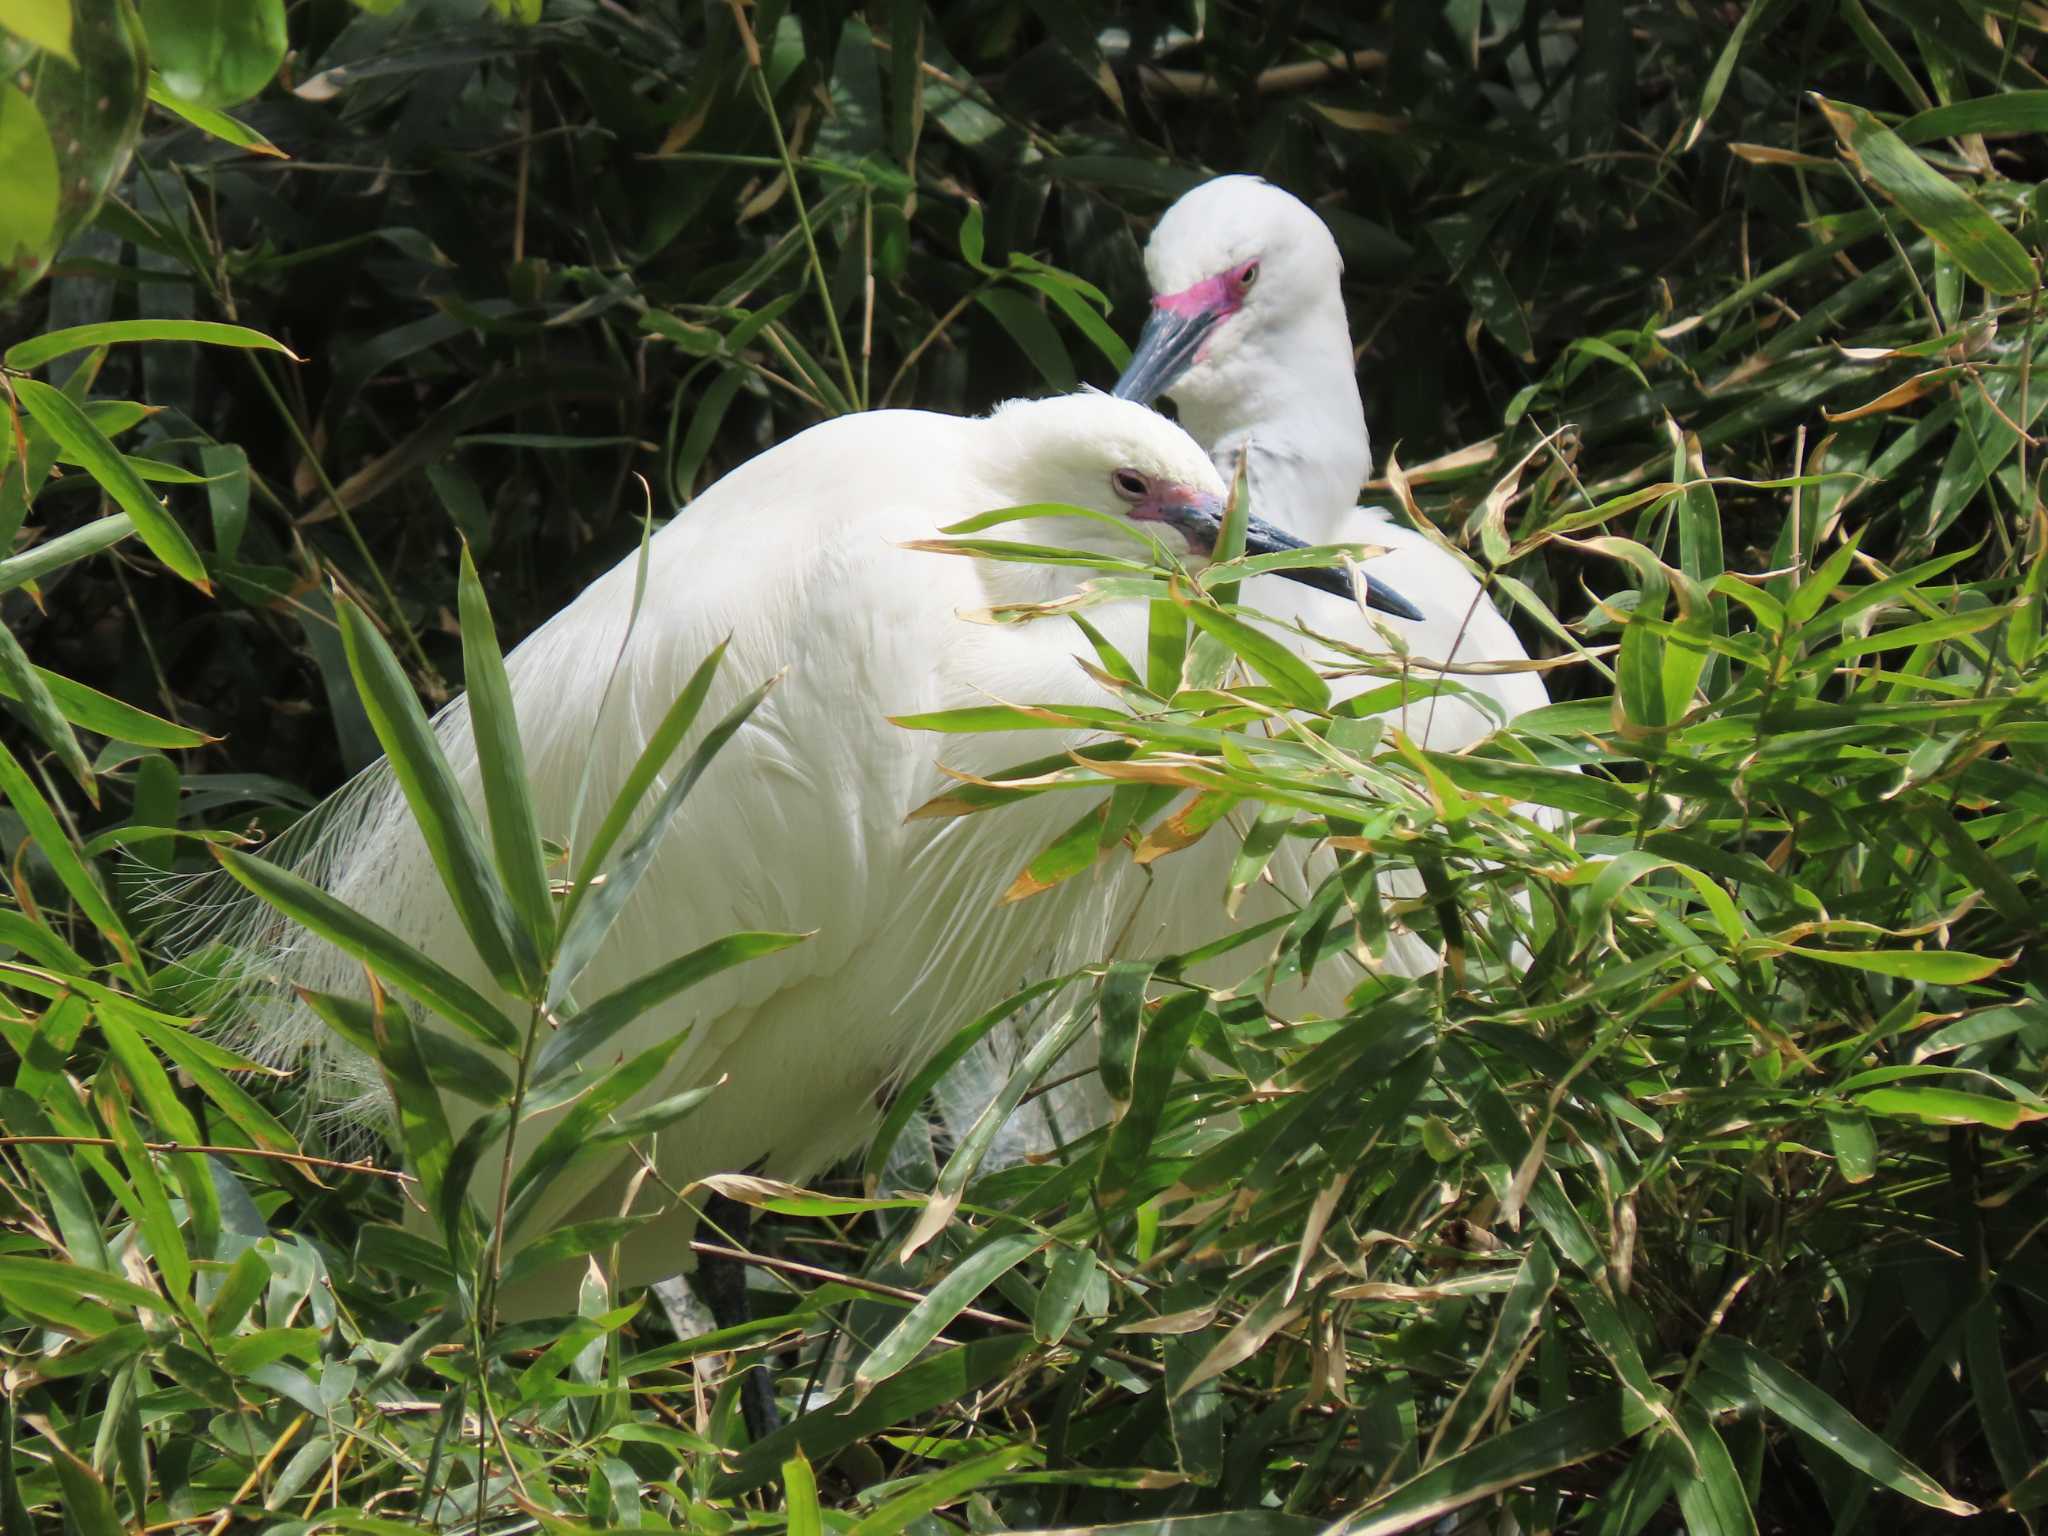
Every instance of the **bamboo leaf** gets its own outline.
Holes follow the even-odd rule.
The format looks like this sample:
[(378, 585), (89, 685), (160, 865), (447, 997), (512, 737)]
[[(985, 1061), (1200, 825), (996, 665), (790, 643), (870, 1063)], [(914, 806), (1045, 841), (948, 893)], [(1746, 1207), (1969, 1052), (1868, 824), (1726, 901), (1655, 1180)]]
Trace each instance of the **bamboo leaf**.
[(210, 595), (212, 588), (199, 554), (165, 505), (150, 491), (127, 460), (79, 406), (60, 391), (34, 379), (16, 379), (14, 389), (23, 404), (71, 461), (83, 467), (126, 513), (147, 546), (171, 570)]
[(489, 606), (467, 545), (463, 546), (458, 593), (469, 709), (496, 867), (510, 902), (536, 955), (551, 955), (554, 949), (555, 911), (549, 894), (516, 710)]
[(1634, 1396), (1614, 1391), (1561, 1408), (1480, 1442), (1469, 1451), (1447, 1458), (1329, 1527), (1325, 1536), (1378, 1536), (1412, 1529), (1502, 1490), (1593, 1459), (1640, 1434), (1653, 1421)]
[(1709, 1342), (1704, 1360), (1711, 1369), (1760, 1402), (1765, 1409), (1872, 1479), (1922, 1504), (1952, 1515), (1974, 1515), (1976, 1507), (1957, 1499), (1863, 1425), (1836, 1401), (1775, 1359), (1748, 1344), (1724, 1335)]
[(259, 331), (244, 326), (213, 322), (163, 319), (100, 322), (46, 332), (8, 347), (4, 360), (9, 367), (26, 371), (35, 369), (60, 356), (111, 344), (154, 341), (204, 344), (273, 351), (303, 362), (288, 347)]
[(349, 667), (366, 713), (399, 783), (443, 883), (473, 945), (501, 986), (520, 996), (538, 983), (539, 967), (534, 946), (513, 917), (505, 890), (485, 853), (472, 813), (408, 679), (369, 619), (353, 601), (337, 591), (333, 599)]
[(999, 1277), (1045, 1246), (1045, 1238), (1032, 1232), (991, 1234), (968, 1251), (939, 1283), (875, 1346), (856, 1372), (851, 1389), (851, 1403), (858, 1404), (879, 1385), (913, 1363), (926, 1347)]
[(1812, 97), (1827, 118), (1851, 167), (1877, 187), (1954, 259), (1967, 274), (1995, 294), (2014, 298), (2033, 292), (2038, 277), (2024, 247), (1959, 185), (1940, 174), (1872, 114), (1859, 106), (1834, 102), (1816, 93)]
[(212, 851), (224, 868), (240, 883), (280, 911), (372, 968), (379, 976), (487, 1044), (516, 1053), (520, 1033), (492, 1004), (446, 969), (393, 934), (283, 867), (217, 845)]
[(687, 989), (731, 967), (779, 952), (805, 940), (810, 935), (779, 933), (741, 933), (728, 936), (673, 959), (591, 1003), (567, 1021), (541, 1050), (532, 1069), (535, 1083), (546, 1084), (562, 1071), (586, 1067), (621, 1028)]

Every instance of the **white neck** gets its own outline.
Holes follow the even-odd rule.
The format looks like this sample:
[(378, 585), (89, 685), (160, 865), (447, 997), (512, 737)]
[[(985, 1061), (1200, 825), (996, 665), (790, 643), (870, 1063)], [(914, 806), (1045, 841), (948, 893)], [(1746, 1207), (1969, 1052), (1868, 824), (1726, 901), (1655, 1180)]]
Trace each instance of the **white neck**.
[(1228, 484), (1245, 444), (1253, 445), (1254, 513), (1311, 541), (1337, 540), (1371, 468), (1369, 440), (1341, 306), (1322, 305), (1301, 313), (1292, 324), (1266, 331), (1197, 366), (1175, 387), (1174, 399), (1182, 425), (1206, 448)]

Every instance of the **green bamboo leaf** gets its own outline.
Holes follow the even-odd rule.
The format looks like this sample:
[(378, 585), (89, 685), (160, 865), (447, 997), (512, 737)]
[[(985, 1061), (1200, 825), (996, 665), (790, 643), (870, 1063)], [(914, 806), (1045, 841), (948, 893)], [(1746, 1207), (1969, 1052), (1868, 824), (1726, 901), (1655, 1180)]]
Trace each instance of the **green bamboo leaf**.
[(1593, 1459), (1643, 1432), (1653, 1421), (1634, 1396), (1616, 1391), (1549, 1412), (1442, 1461), (1326, 1529), (1325, 1536), (1380, 1536), (1415, 1529), (1483, 1497)]
[[(445, 1094), (453, 1094), (489, 1109), (512, 1103), (512, 1080), (493, 1060), (441, 1030), (416, 1031), (413, 1036), (436, 1088)], [(330, 1028), (368, 1057), (377, 1058), (376, 1010), (364, 999), (301, 987), (298, 998)]]
[(282, 159), (290, 158), (263, 134), (219, 110), (186, 100), (172, 92), (158, 73), (152, 70), (148, 91), (149, 100), (207, 134), (251, 153)]
[(1025, 272), (1017, 279), (1043, 294), (1082, 332), (1114, 369), (1120, 371), (1129, 365), (1131, 351), (1092, 303), (1068, 281), (1063, 281), (1061, 276), (1038, 272)]
[(18, 397), (70, 460), (82, 466), (128, 515), (145, 543), (169, 569), (210, 595), (212, 588), (199, 554), (163, 503), (150, 491), (117, 448), (75, 403), (60, 391), (36, 380), (23, 378), (13, 382)]
[(1031, 363), (1047, 387), (1056, 392), (1068, 392), (1077, 387), (1078, 377), (1064, 341), (1042, 307), (1024, 294), (1008, 288), (987, 288), (976, 293), (974, 301), (995, 318)]
[(451, 1213), (466, 1191), (445, 1186), (454, 1153), (454, 1137), (440, 1094), (435, 1090), (407, 1010), (379, 998), (372, 1017), (374, 1055), (389, 1092), (397, 1119), (398, 1137), (427, 1208), (443, 1215), (443, 1236), (452, 1251), (460, 1251), (461, 1234)]
[(160, 341), (204, 344), (278, 352), (297, 361), (303, 361), (286, 346), (258, 330), (236, 325), (215, 322), (159, 319), (95, 323), (49, 331), (14, 344), (4, 353), (7, 366), (26, 371), (33, 370), (62, 355), (107, 345), (134, 342)]
[(483, 1042), (516, 1053), (521, 1039), (516, 1026), (471, 987), (393, 934), (283, 867), (216, 845), (212, 853), (237, 881), (286, 915), (369, 966), (379, 976)]
[(117, 513), (40, 543), (23, 552), (0, 561), (0, 593), (11, 591), (119, 542), (135, 531), (133, 521), (124, 513)]
[(2004, 968), (2009, 962), (1992, 957), (1948, 950), (1825, 950), (1801, 946), (1773, 944), (1769, 947), (1777, 953), (1878, 974), (1942, 985), (1958, 985), (1983, 979)]
[(1709, 1342), (1704, 1357), (1705, 1366), (1757, 1401), (1768, 1411), (1868, 1477), (1920, 1503), (1952, 1515), (1975, 1515), (1976, 1507), (1950, 1496), (1931, 1478), (1867, 1428), (1836, 1401), (1783, 1364), (1746, 1343), (1723, 1335)]
[(68, 1522), (74, 1522), (82, 1536), (124, 1536), (124, 1528), (115, 1508), (111, 1492), (94, 1468), (71, 1449), (44, 1416), (26, 1413), (21, 1420), (37, 1432), (50, 1447), (50, 1460), (64, 1494), (64, 1513)]
[(1113, 729), (1128, 723), (1130, 716), (1116, 709), (1082, 706), (1062, 706), (1058, 708), (991, 704), (924, 713), (889, 716), (890, 722), (905, 729), (950, 734), (981, 734), (993, 731), (1041, 730), (1080, 727), (1084, 728)]
[(926, 1101), (943, 1077), (998, 1025), (1040, 1002), (1043, 998), (1067, 984), (1065, 976), (1044, 979), (1005, 999), (957, 1031), (923, 1068), (894, 1094), (888, 1110), (869, 1145), (866, 1162), (871, 1189), (911, 1119), (923, 1111)]
[(1146, 1022), (1137, 1053), (1128, 1105), (1114, 1122), (1103, 1150), (1098, 1199), (1111, 1204), (1121, 1197), (1149, 1155), (1175, 1077), (1207, 1006), (1207, 995), (1199, 991), (1177, 993), (1163, 1002)]
[[(1041, 1076), (1085, 1033), (1095, 1016), (1092, 1008), (1077, 1005), (1056, 1026), (1041, 1028), (1020, 1061), (960, 1141), (934, 1184), (930, 1199), (899, 1249), (904, 1261), (941, 1232), (958, 1209), (968, 1183), (988, 1153), (1000, 1129)], [(1074, 979), (1068, 977), (1040, 984), (1049, 992)]]
[(111, 1059), (103, 1062), (91, 1085), (91, 1102), (104, 1134), (115, 1143), (129, 1182), (116, 1196), (136, 1225), (168, 1295), (180, 1313), (193, 1317), (192, 1260), (184, 1235), (158, 1173), (153, 1158), (140, 1133), (133, 1107), (122, 1087), (116, 1063)]
[(857, 1405), (879, 1385), (909, 1366), (940, 1333), (1002, 1275), (1044, 1247), (1047, 1240), (1037, 1233), (1028, 1232), (991, 1234), (958, 1260), (950, 1272), (877, 1344), (857, 1370), (850, 1391), (850, 1404)]
[[(75, 725), (120, 742), (162, 750), (183, 750), (206, 745), (212, 738), (199, 731), (177, 725), (38, 666), (32, 670), (65, 718)], [(0, 694), (13, 697), (8, 684), (0, 680)]]
[[(745, 697), (705, 735), (666, 788), (630, 842), (605, 866), (603, 882), (597, 882), (588, 856), (583, 864), (589, 878), (579, 878), (578, 895), (588, 893), (579, 906), (573, 897), (561, 923), (562, 936), (549, 984), (549, 1006), (560, 1006), (645, 875), (677, 812), (718, 753), (754, 712), (781, 679), (778, 673)], [(616, 817), (622, 826), (634, 807), (625, 801), (631, 782), (618, 798), (605, 822), (608, 827)], [(640, 759), (646, 762), (653, 748)]]
[[(505, 1220), (505, 1236), (521, 1230), (530, 1211), (560, 1173), (585, 1156), (602, 1149), (604, 1134), (616, 1128), (608, 1123), (623, 1106), (656, 1083), (677, 1051), (692, 1038), (693, 1029), (685, 1026), (595, 1078), (516, 1169), (510, 1185)], [(686, 1110), (717, 1086), (690, 1091)]]
[[(1672, 1485), (1689, 1536), (1755, 1536), (1757, 1526), (1739, 1471), (1708, 1415), (1695, 1404), (1687, 1401), (1678, 1410), (1681, 1427), (1696, 1462), (1696, 1468), (1682, 1467), (1673, 1474)], [(1680, 1449), (1675, 1440), (1667, 1444), (1666, 1453), (1677, 1459)]]
[(1149, 962), (1117, 961), (1108, 968), (1101, 984), (1098, 1004), (1100, 1015), (1098, 1065), (1104, 1090), (1118, 1106), (1128, 1104), (1132, 1094), (1132, 1081), (1147, 991), (1155, 966)]
[(1683, 145), (1689, 151), (1698, 141), (1715, 112), (1731, 78), (1749, 32), (1756, 21), (1771, 8), (1769, 0), (1760, 1), (1747, 7), (1731, 31), (1703, 88), (1696, 116)]
[(1149, 692), (1158, 697), (1169, 697), (1179, 690), (1187, 653), (1188, 625), (1177, 602), (1165, 599), (1156, 599), (1149, 603), (1145, 683)]
[(721, 642), (698, 666), (670, 706), (641, 751), (587, 849), (582, 850), (572, 890), (561, 919), (565, 927), (571, 919), (649, 790), (695, 721), (730, 642)]
[(799, 1450), (782, 1467), (787, 1517), (787, 1536), (824, 1536), (824, 1527), (816, 1480), (808, 1461)]
[(1559, 1274), (1548, 1244), (1540, 1238), (1533, 1241), (1496, 1316), (1493, 1330), (1474, 1367), (1431, 1438), (1428, 1460), (1436, 1460), (1439, 1454), (1456, 1454), (1468, 1448), (1491, 1416), (1501, 1393), (1513, 1390), (1509, 1369), (1520, 1357), (1525, 1342), (1541, 1320)]
[[(101, 1008), (97, 1022), (111, 1054), (148, 1117), (162, 1135), (181, 1145), (198, 1145), (204, 1141), (195, 1118), (179, 1096), (164, 1067), (133, 1030), (113, 1010)], [(191, 1233), (190, 1251), (205, 1258), (212, 1255), (219, 1234), (221, 1214), (212, 1174), (205, 1153), (165, 1154), (166, 1162), (185, 1197)]]
[(1627, 786), (1594, 775), (1500, 759), (1441, 752), (1426, 752), (1422, 755), (1442, 774), (1461, 789), (1502, 796), (1568, 811), (1576, 815), (1633, 818), (1640, 810), (1639, 796)]
[[(113, 1261), (106, 1249), (99, 1211), (87, 1194), (82, 1173), (87, 1163), (69, 1156), (70, 1148), (59, 1145), (24, 1143), (15, 1149), (47, 1196), (65, 1252), (72, 1262), (102, 1271)], [(26, 1090), (0, 1088), (0, 1119), (18, 1136), (56, 1136), (58, 1132)], [(47, 1036), (61, 1031), (61, 1011), (53, 1008), (38, 1031), (37, 1045), (56, 1045)], [(75, 996), (68, 1001), (81, 1023), (86, 1010)], [(75, 1023), (69, 1034), (75, 1038)]]
[(54, 1288), (118, 1306), (139, 1310), (164, 1311), (164, 1295), (126, 1279), (79, 1263), (9, 1255), (0, 1257), (0, 1297), (16, 1286)]
[(218, 1342), (229, 1338), (270, 1284), (274, 1274), (262, 1253), (253, 1247), (244, 1250), (231, 1266), (208, 1308), (206, 1321), (208, 1336)]
[(1001, 898), (1006, 903), (1021, 901), (1040, 894), (1090, 868), (1102, 850), (1102, 836), (1107, 805), (1106, 801), (1080, 816), (1036, 854), (1018, 874)]
[(1813, 94), (1812, 98), (1827, 118), (1851, 167), (1891, 199), (1978, 283), (2004, 298), (2023, 296), (2034, 290), (2038, 277), (2024, 247), (1962, 187), (1939, 173), (1866, 109)]
[(1087, 1289), (1100, 1273), (1099, 1262), (1091, 1251), (1085, 1248), (1061, 1247), (1053, 1253), (1047, 1276), (1032, 1315), (1033, 1335), (1041, 1344), (1056, 1345), (1065, 1337), (1077, 1316)]
[(85, 863), (49, 805), (14, 755), (0, 744), (0, 795), (4, 795), (67, 891), (90, 922), (114, 948), (122, 963), (132, 969), (138, 966), (137, 951), (123, 923), (91, 868)]
[(789, 1457), (799, 1451), (815, 1463), (893, 1424), (908, 1422), (938, 1406), (963, 1401), (983, 1385), (1006, 1372), (1035, 1345), (1027, 1334), (980, 1340), (947, 1351), (903, 1370), (859, 1401), (810, 1411), (741, 1452), (732, 1466), (712, 1482), (711, 1496), (727, 1499), (771, 1482)]
[(570, 1018), (544, 1046), (533, 1066), (533, 1082), (544, 1085), (562, 1071), (578, 1069), (595, 1059), (607, 1041), (629, 1023), (687, 989), (731, 967), (781, 951), (807, 939), (809, 934), (753, 932), (729, 935), (669, 961), (600, 998)]
[(1180, 608), (1197, 627), (1216, 638), (1298, 707), (1320, 712), (1330, 708), (1330, 688), (1302, 658), (1281, 641), (1232, 615), (1184, 597)]
[(2027, 1477), (2033, 1458), (2026, 1426), (2029, 1420), (2014, 1397), (2001, 1339), (2003, 1325), (1998, 1293), (1994, 1290), (1980, 1297), (1970, 1310), (1964, 1329), (1964, 1353), (1978, 1418), (2002, 1481), (2009, 1490), (2018, 1488)]
[(519, 723), (488, 603), (467, 544), (462, 551), (458, 599), (470, 715), (496, 866), (509, 899), (537, 955), (550, 955), (554, 949), (555, 915), (542, 858), (540, 838), (529, 789)]
[[(46, 263), (50, 249), (56, 244), (62, 173), (55, 142), (31, 92), (12, 88), (0, 97), (0, 155), (10, 169), (6, 184), (0, 191), (0, 257), (10, 268), (19, 263), (26, 272), (36, 272)], [(16, 283), (10, 282), (3, 295), (11, 300), (15, 295)]]
[(1850, 1110), (1836, 1110), (1825, 1113), (1825, 1122), (1838, 1170), (1846, 1181), (1853, 1183), (1867, 1182), (1875, 1174), (1878, 1162), (1878, 1143), (1866, 1113)]
[(92, 765), (39, 670), (33, 666), (10, 628), (0, 626), (0, 692), (20, 702), (34, 732), (50, 747), (93, 804), (98, 805), (98, 787)]
[(974, 1490), (1001, 1480), (1004, 1474), (1042, 1454), (1029, 1444), (1009, 1444), (938, 1472), (913, 1480), (907, 1490), (884, 1501), (874, 1511), (847, 1528), (846, 1536), (896, 1536), (905, 1530), (923, 1530), (933, 1511), (961, 1499)]
[(2048, 89), (2007, 91), (1984, 97), (1953, 102), (1920, 112), (1898, 125), (1894, 132), (1903, 143), (1914, 144), (1972, 134), (2037, 134), (2048, 132)]
[(408, 678), (370, 620), (353, 600), (337, 591), (333, 598), (349, 668), (366, 713), (400, 785), (442, 881), (474, 947), (500, 985), (520, 996), (539, 984), (540, 970), (536, 950), (513, 916), (505, 890), (485, 854), (475, 819)]
[(985, 263), (985, 216), (980, 201), (970, 198), (958, 231), (958, 250), (969, 266), (986, 276), (997, 276), (996, 270)]
[(1868, 1113), (1929, 1124), (1954, 1125), (1980, 1125), (2006, 1131), (2041, 1117), (2040, 1112), (2008, 1099), (1950, 1089), (1927, 1087), (1923, 1088), (1882, 1088), (1858, 1095), (1853, 1102)]
[(176, 1025), (153, 1017), (140, 1009), (106, 1009), (101, 1011), (117, 1015), (172, 1061), (256, 1147), (296, 1154), (301, 1149), (290, 1131), (224, 1070), (212, 1054), (210, 1043), (199, 1040)]

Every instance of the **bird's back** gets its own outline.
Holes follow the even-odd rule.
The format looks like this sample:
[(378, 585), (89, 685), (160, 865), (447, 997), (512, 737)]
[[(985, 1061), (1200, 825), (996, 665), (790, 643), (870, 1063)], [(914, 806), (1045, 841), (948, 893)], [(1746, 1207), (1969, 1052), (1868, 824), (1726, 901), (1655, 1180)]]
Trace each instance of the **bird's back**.
[[(609, 1044), (598, 1069), (685, 1028), (694, 1032), (645, 1099), (725, 1079), (703, 1107), (662, 1137), (661, 1171), (673, 1182), (758, 1164), (799, 1177), (857, 1145), (880, 1094), (951, 1029), (1037, 974), (1095, 957), (1133, 880), (1116, 870), (1021, 906), (999, 906), (1002, 889), (1075, 808), (1037, 803), (955, 821), (903, 821), (944, 785), (939, 740), (897, 728), (886, 717), (986, 702), (988, 696), (1097, 702), (1065, 624), (993, 628), (957, 616), (990, 601), (980, 562), (900, 548), (944, 523), (1015, 500), (981, 476), (983, 422), (892, 411), (837, 420), (767, 453), (723, 479), (653, 538), (639, 614), (628, 636), (637, 560), (625, 559), (515, 650), (506, 661), (540, 830), (576, 854), (689, 675), (721, 640), (730, 648), (674, 773), (704, 730), (767, 677), (785, 675), (693, 790), (643, 881), (574, 991), (585, 1004), (685, 951), (739, 929), (813, 932), (806, 944), (722, 974), (642, 1017)], [(387, 772), (305, 861), (305, 873), (507, 1006), (474, 954)], [(361, 985), (356, 966), (303, 938), (270, 957), (273, 968), (299, 984), (349, 992)], [(569, 1180), (540, 1223), (605, 1212), (623, 1184), (600, 1167)], [(437, 731), (459, 781), (481, 814), (481, 793), (465, 698), (442, 712)], [(324, 1046), (325, 1091), (371, 1114), (374, 1076), (361, 1058)], [(1014, 738), (943, 738), (945, 759), (971, 772), (990, 772), (1022, 755)], [(644, 1278), (674, 1267), (672, 1247), (650, 1248)], [(294, 1041), (316, 1038), (301, 1018)]]

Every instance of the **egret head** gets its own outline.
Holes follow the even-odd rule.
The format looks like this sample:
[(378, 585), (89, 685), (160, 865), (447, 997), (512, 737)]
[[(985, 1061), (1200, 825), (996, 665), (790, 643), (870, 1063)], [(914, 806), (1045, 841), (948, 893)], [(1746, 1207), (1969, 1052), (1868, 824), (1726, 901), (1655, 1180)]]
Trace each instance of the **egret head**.
[[(1181, 427), (1138, 403), (1091, 391), (1041, 400), (1009, 402), (991, 420), (1009, 431), (1017, 484), (1008, 488), (1019, 504), (1064, 503), (1125, 518), (1159, 537), (1176, 554), (1197, 568), (1211, 560), (1224, 518), (1227, 490), (1206, 453)], [(1245, 551), (1249, 556), (1305, 548), (1304, 541), (1255, 516), (1247, 521)], [(1335, 568), (1304, 568), (1280, 573), (1291, 579), (1348, 599), (1355, 595), (1349, 574)], [(1378, 583), (1367, 583), (1367, 605), (1400, 617), (1418, 620), (1422, 615), (1406, 600)], [(1061, 530), (1060, 542), (1085, 547), (1093, 541), (1078, 521)], [(1113, 552), (1127, 555), (1129, 546), (1120, 545)]]
[(1181, 197), (1162, 218), (1146, 247), (1145, 262), (1154, 298), (1133, 359), (1113, 390), (1119, 397), (1148, 403), (1163, 395), (1215, 395), (1234, 392), (1239, 386), (1229, 377), (1247, 353), (1271, 345), (1308, 323), (1327, 322), (1327, 312), (1335, 305), (1335, 334), (1343, 339), (1348, 373), (1348, 336), (1339, 289), (1343, 261), (1324, 221), (1298, 198), (1251, 175), (1231, 175), (1210, 180)]

